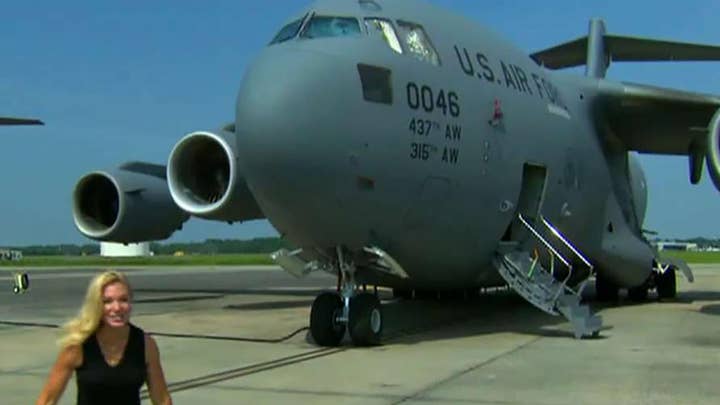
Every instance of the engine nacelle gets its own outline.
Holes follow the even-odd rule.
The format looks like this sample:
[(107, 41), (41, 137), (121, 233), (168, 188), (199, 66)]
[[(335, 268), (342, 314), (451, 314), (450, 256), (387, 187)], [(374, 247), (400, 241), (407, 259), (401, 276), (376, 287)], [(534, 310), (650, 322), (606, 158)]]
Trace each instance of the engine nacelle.
[(168, 186), (173, 199), (180, 208), (195, 216), (207, 219), (231, 222), (265, 218), (247, 185), (238, 163), (237, 147), (234, 133), (223, 130), (217, 131), (199, 131), (188, 134), (177, 143), (170, 154), (167, 169)]
[(73, 194), (73, 215), (76, 227), (84, 235), (94, 240), (128, 243), (166, 239), (182, 226), (189, 216), (174, 203), (170, 195), (165, 178), (164, 167), (142, 163), (129, 163), (115, 169), (90, 173), (82, 177), (76, 185)]
[(707, 141), (707, 150), (706, 154), (707, 162), (707, 167), (711, 178), (717, 190), (720, 191), (720, 108), (713, 117), (708, 128), (709, 129)]

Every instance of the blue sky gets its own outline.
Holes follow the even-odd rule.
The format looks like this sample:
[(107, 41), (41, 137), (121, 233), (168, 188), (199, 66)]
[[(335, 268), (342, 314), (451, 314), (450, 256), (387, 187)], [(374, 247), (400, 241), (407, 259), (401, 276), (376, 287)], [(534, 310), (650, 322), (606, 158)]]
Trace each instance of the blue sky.
[[(95, 169), (112, 167), (129, 160), (145, 160), (164, 164), (174, 143), (188, 131), (215, 127), (232, 120), (236, 91), (245, 68), (287, 18), (308, 3), (300, 0), (191, 2), (175, 0), (106, 2), (90, 1), (10, 1), (3, 2), (3, 22), (0, 26), (0, 115), (30, 116), (45, 119), (47, 127), (0, 127), (0, 245), (75, 243), (86, 241), (75, 229), (70, 212), (72, 186), (82, 174)], [(603, 17), (611, 33), (715, 44), (720, 44), (720, 2), (713, 0), (659, 1), (524, 1), (430, 0), (485, 25), (529, 52), (585, 35), (589, 17)], [(664, 237), (719, 236), (720, 197), (706, 174), (699, 186), (690, 186), (684, 157), (641, 157), (651, 191), (645, 228), (656, 230)], [(609, 78), (720, 95), (720, 63), (640, 64), (614, 64), (608, 73)], [(170, 240), (183, 241), (210, 238), (245, 238), (277, 234), (265, 220), (233, 225), (192, 220)]]

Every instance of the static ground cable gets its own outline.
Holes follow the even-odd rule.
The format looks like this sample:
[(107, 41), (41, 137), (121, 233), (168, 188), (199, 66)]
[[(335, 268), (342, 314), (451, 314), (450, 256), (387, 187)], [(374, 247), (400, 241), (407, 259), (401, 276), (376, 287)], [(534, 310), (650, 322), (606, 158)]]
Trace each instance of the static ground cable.
[[(180, 381), (168, 384), (168, 388), (171, 393), (210, 385), (216, 383), (241, 377), (273, 369), (292, 365), (342, 352), (350, 349), (350, 347), (345, 347), (341, 348), (322, 348), (303, 353), (259, 363), (252, 364), (247, 366), (215, 373), (203, 376)], [(141, 399), (149, 399), (149, 393), (144, 388), (141, 393)]]
[[(309, 329), (309, 327), (302, 327), (283, 337), (272, 339), (250, 338), (237, 337), (194, 334), (184, 334), (157, 332), (146, 332), (153, 336), (180, 338), (187, 338), (213, 340), (235, 341), (261, 343), (280, 343), (290, 339), (300, 333)], [(60, 325), (47, 323), (8, 321), (0, 320), (0, 325), (24, 327), (60, 328)]]

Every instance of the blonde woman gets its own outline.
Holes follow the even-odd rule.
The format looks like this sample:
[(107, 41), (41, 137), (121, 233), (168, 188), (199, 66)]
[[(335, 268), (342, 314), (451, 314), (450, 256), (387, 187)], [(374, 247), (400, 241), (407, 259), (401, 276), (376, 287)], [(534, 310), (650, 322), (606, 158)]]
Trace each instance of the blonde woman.
[(76, 373), (78, 405), (97, 404), (140, 404), (140, 389), (143, 383), (147, 383), (150, 397), (154, 405), (165, 405), (172, 404), (161, 365), (159, 351), (155, 340), (130, 322), (132, 291), (126, 278), (121, 272), (109, 271), (95, 276), (89, 285), (84, 302), (78, 315), (64, 326), (65, 334), (60, 340), (60, 352), (36, 405), (57, 404), (72, 374)]

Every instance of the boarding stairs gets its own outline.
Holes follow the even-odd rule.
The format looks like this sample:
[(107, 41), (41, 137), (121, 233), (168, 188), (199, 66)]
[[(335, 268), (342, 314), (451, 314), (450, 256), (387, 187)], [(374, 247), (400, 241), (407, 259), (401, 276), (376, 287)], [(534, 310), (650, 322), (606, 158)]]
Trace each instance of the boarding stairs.
[[(593, 271), (593, 265), (548, 221), (540, 215), (541, 228), (533, 225), (522, 214), (518, 214), (518, 220), (541, 244), (547, 250), (550, 270), (541, 265), (541, 256), (536, 248), (533, 256), (527, 251), (519, 247), (518, 242), (499, 247), (495, 260), (495, 266), (508, 285), (529, 302), (546, 313), (557, 316), (562, 315), (570, 321), (576, 338), (597, 336), (602, 325), (602, 317), (591, 314), (588, 306), (581, 304), (582, 293)], [(548, 240), (559, 242), (587, 267), (587, 277), (574, 287), (567, 285), (573, 275), (573, 263), (562, 255)], [(567, 268), (567, 273), (560, 280), (554, 276), (557, 261)], [(543, 236), (548, 231), (554, 238)]]

